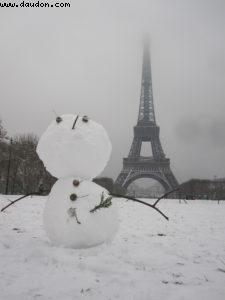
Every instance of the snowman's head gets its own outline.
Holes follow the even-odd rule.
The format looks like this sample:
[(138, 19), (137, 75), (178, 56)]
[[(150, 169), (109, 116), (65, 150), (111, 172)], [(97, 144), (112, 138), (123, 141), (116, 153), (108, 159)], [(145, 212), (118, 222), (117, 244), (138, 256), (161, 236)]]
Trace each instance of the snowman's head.
[(92, 179), (101, 173), (105, 167), (109, 159), (111, 151), (111, 143), (104, 127), (86, 116), (81, 116), (68, 114), (55, 118), (40, 139), (37, 148), (37, 152), (40, 158), (43, 162), (47, 170), (54, 176), (58, 178), (72, 176), (76, 175), (84, 179)]

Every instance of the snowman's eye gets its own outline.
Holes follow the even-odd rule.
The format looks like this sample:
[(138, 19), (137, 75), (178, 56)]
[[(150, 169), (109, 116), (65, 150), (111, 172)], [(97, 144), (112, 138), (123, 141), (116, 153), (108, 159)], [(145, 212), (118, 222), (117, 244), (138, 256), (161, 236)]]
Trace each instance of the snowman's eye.
[(73, 185), (76, 187), (78, 187), (80, 183), (79, 181), (75, 179), (74, 181), (73, 179)]
[(75, 194), (71, 194), (70, 196), (70, 200), (73, 201), (75, 201), (77, 199), (77, 195)]
[(62, 121), (62, 118), (58, 116), (56, 119), (56, 122), (59, 123)]
[(89, 120), (88, 116), (83, 116), (82, 121), (86, 123), (89, 121)]

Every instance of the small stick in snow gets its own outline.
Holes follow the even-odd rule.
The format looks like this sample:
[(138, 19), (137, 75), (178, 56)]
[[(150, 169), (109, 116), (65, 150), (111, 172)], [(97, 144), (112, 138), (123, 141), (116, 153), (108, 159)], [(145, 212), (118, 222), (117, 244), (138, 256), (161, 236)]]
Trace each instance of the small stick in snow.
[(221, 272), (225, 273), (225, 269), (220, 268), (216, 269)]
[(79, 117), (79, 116), (78, 114), (73, 124), (72, 129), (74, 129), (77, 121)]

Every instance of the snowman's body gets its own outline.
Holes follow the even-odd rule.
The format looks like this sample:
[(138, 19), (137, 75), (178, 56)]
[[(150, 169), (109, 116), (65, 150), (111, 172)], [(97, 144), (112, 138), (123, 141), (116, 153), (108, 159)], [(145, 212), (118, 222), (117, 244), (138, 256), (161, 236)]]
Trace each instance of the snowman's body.
[(44, 227), (50, 240), (56, 245), (77, 248), (84, 248), (97, 245), (112, 238), (116, 232), (118, 227), (118, 223), (117, 210), (114, 203), (106, 207), (100, 205), (102, 200), (106, 201), (110, 199), (107, 190), (92, 182), (92, 178), (98, 175), (105, 167), (109, 158), (111, 150), (111, 144), (105, 129), (99, 124), (89, 119), (71, 115), (64, 115), (57, 121), (53, 121), (41, 138), (37, 148), (37, 153), (43, 161), (47, 170), (59, 178), (52, 188), (45, 206), (44, 215)]
[[(44, 227), (50, 239), (57, 245), (63, 245), (69, 247), (84, 248), (96, 245), (112, 238), (117, 230), (118, 223), (116, 222), (117, 214), (116, 208), (114, 204), (107, 208), (102, 208), (92, 212), (91, 211), (100, 203), (102, 194), (107, 197), (108, 191), (93, 182), (87, 181), (81, 181), (78, 187), (73, 185), (74, 177), (59, 179), (53, 187), (46, 204), (44, 215)], [(74, 194), (78, 198), (74, 201), (71, 199)]]

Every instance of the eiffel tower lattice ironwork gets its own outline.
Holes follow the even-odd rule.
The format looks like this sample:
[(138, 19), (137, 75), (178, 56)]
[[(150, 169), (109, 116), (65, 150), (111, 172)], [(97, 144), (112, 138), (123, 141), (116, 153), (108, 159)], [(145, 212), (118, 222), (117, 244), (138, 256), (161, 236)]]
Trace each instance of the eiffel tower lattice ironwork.
[[(168, 191), (177, 188), (178, 183), (170, 167), (170, 160), (165, 157), (159, 137), (159, 127), (156, 123), (155, 116), (153, 98), (151, 70), (149, 44), (146, 40), (144, 44), (143, 57), (142, 74), (141, 91), (139, 111), (138, 120), (137, 124), (134, 128), (134, 137), (128, 157), (123, 159), (123, 168), (115, 182), (126, 189), (135, 180), (141, 178), (151, 178), (156, 180), (161, 183), (165, 190)], [(152, 150), (152, 156), (145, 157), (141, 156), (141, 148), (143, 142), (150, 142)]]

